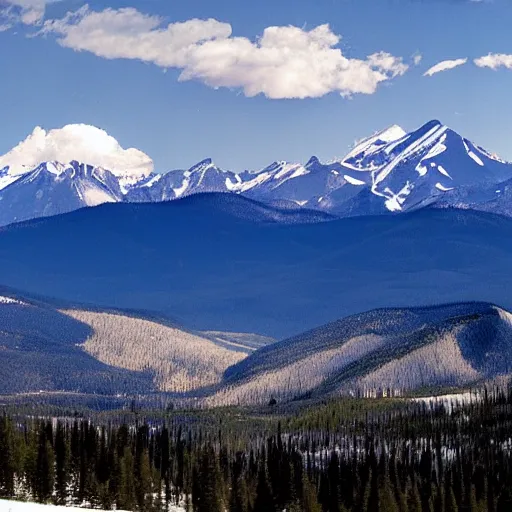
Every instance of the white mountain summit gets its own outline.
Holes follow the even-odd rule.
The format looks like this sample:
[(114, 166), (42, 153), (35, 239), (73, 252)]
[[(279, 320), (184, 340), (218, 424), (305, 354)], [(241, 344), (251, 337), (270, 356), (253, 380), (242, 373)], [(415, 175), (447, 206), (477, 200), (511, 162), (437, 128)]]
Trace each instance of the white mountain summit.
[(508, 180), (512, 180), (512, 166), (462, 137), (438, 121), (430, 121), (414, 132), (406, 133), (401, 127), (394, 125), (356, 143), (346, 156), (323, 164), (314, 156), (306, 164), (277, 161), (262, 170), (237, 173), (219, 168), (208, 158), (186, 170), (176, 170), (160, 174), (154, 172), (152, 158), (136, 148), (123, 149), (117, 140), (98, 128), (81, 124), (70, 125), (47, 132), (40, 127), (0, 159), (0, 225), (33, 218), (64, 213), (86, 206), (94, 206), (107, 202), (157, 202), (174, 199), (201, 192), (221, 192), (241, 194), (259, 201), (276, 205), (326, 210), (339, 216), (352, 216), (410, 211), (430, 204), (482, 209), (508, 214)]

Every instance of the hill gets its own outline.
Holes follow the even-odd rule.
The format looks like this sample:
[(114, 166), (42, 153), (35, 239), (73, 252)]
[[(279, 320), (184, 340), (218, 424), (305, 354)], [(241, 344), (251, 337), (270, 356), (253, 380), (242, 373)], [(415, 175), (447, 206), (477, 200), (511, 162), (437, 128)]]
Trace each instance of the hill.
[(400, 396), (420, 390), (450, 387), (457, 388), (479, 384), (501, 377), (509, 377), (512, 370), (512, 314), (494, 305), (482, 303), (463, 303), (435, 307), (388, 309), (375, 310), (346, 318), (284, 341), (262, 348), (226, 371), (223, 388), (211, 399), (211, 403), (265, 403), (272, 397), (283, 400), (309, 396), (325, 396), (329, 393), (363, 396)]
[(76, 309), (58, 309), (53, 305), (7, 296), (0, 296), (0, 394), (12, 394), (42, 392), (63, 392), (110, 395), (147, 394), (157, 392), (183, 393), (220, 382), (224, 369), (244, 358), (255, 349), (240, 341), (236, 343), (223, 338), (223, 333), (218, 333), (218, 339), (213, 339), (191, 332), (172, 324), (117, 311)]

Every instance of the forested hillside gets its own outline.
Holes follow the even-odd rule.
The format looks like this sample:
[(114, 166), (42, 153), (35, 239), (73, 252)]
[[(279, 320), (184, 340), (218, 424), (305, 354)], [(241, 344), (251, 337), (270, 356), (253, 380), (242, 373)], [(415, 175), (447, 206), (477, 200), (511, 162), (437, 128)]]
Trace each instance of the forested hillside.
[(88, 418), (44, 419), (0, 417), (0, 497), (35, 500), (42, 503), (83, 504), (98, 508), (154, 512), (162, 512), (179, 502), (186, 510), (202, 512), (357, 512), (451, 512), (468, 511), (508, 512), (512, 506), (512, 463), (509, 432), (512, 427), (512, 394), (495, 390), (453, 410), (442, 407), (378, 401), (342, 400), (288, 414), (281, 410), (278, 416), (238, 410), (202, 414), (200, 423), (191, 421), (193, 416), (181, 410), (156, 421), (133, 416), (120, 424), (113, 415), (91, 422)]
[(227, 367), (238, 362), (255, 349), (250, 346), (195, 334), (168, 322), (164, 323), (119, 311), (110, 311), (75, 309), (58, 309), (53, 305), (37, 301), (0, 296), (0, 395), (48, 392), (66, 392), (70, 393), (121, 396), (161, 392), (183, 393), (218, 383)]
[(161, 391), (174, 392), (186, 392), (220, 382), (225, 368), (246, 357), (246, 351), (228, 349), (207, 339), (187, 332), (151, 321), (119, 314), (78, 310), (65, 310), (65, 314), (91, 327), (93, 333), (82, 346), (85, 351), (99, 361), (111, 366), (137, 371), (151, 371), (157, 389)]
[(499, 307), (483, 303), (468, 303), (419, 308), (403, 308), (375, 310), (351, 316), (295, 337), (264, 347), (226, 371), (224, 385), (207, 403), (212, 404), (266, 403), (272, 398), (283, 401), (314, 396), (319, 398), (331, 393), (359, 396), (401, 396), (420, 390), (448, 387), (459, 388), (480, 384), (500, 376), (510, 376), (512, 365), (512, 315)]

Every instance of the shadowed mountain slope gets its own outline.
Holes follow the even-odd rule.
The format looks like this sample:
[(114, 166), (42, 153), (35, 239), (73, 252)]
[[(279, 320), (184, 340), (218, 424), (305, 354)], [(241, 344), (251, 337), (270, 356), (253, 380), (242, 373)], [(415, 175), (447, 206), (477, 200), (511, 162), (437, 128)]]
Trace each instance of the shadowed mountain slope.
[(512, 300), (508, 291), (512, 285), (512, 219), (491, 214), (466, 210), (428, 209), (406, 215), (353, 218), (320, 223), (284, 224), (266, 220), (255, 222), (249, 210), (276, 212), (239, 196), (222, 194), (205, 194), (160, 204), (109, 204), (64, 215), (15, 225), (0, 230), (0, 283), (31, 293), (98, 306), (147, 310), (172, 318), (189, 329), (232, 332), (250, 332), (282, 339), (344, 316), (373, 308), (477, 300), (492, 301), (512, 310)]
[(9, 295), (0, 295), (0, 394), (44, 392), (60, 392), (109, 395), (146, 394), (156, 392), (184, 393), (220, 382), (223, 373), (228, 366), (241, 360), (254, 350), (242, 337), (239, 344), (223, 338), (223, 333), (218, 333), (219, 339), (211, 339), (198, 333), (193, 333), (167, 322), (161, 322), (130, 313), (72, 308), (58, 309), (53, 305)]

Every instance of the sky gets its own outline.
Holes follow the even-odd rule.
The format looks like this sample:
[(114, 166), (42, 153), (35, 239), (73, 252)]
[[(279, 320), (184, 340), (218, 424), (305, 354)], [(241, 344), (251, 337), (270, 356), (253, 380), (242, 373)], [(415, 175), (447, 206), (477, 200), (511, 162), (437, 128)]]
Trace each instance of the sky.
[(237, 0), (189, 0), (180, 3), (167, 0), (115, 0), (83, 2), (79, 0), (0, 0), (0, 97), (2, 101), (0, 132), (0, 155), (8, 152), (38, 126), (48, 130), (79, 122), (101, 128), (117, 139), (123, 148), (137, 148), (152, 158), (156, 171), (186, 168), (209, 156), (222, 168), (238, 171), (263, 168), (277, 159), (304, 163), (314, 154), (324, 161), (343, 156), (356, 141), (396, 123), (409, 132), (436, 118), (476, 143), (512, 161), (512, 38), (510, 34), (512, 3), (508, 0), (264, 0), (249, 2)]

